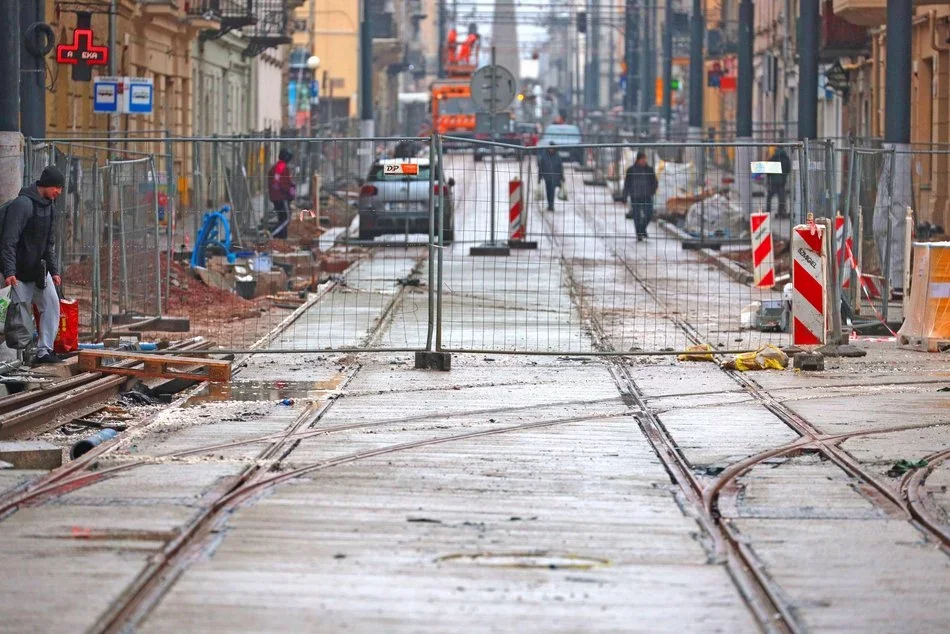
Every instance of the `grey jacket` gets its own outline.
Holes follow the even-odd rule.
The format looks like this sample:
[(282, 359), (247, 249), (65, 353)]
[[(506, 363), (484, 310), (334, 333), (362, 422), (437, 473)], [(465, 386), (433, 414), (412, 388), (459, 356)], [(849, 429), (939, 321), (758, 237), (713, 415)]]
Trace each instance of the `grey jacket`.
[(55, 259), (55, 244), (54, 227), (56, 213), (53, 202), (41, 196), (35, 184), (20, 190), (19, 196), (8, 206), (0, 237), (0, 266), (4, 277), (16, 276), (19, 281), (28, 282), (36, 282), (40, 275), (40, 259), (45, 260), (48, 272), (52, 275), (58, 275)]

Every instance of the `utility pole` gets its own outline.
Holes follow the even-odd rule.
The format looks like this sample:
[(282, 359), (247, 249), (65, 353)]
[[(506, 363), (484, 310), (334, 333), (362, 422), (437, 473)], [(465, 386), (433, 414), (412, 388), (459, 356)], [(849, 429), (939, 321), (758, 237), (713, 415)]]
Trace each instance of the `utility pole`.
[[(25, 46), (25, 37), (21, 48), (20, 105), (20, 120), (23, 136), (30, 138), (42, 138), (46, 136), (45, 97), (45, 86), (46, 70), (44, 58), (30, 53)], [(31, 24), (45, 21), (45, 3), (37, 0), (22, 0), (20, 8), (20, 33), (24, 35)]]
[[(689, 101), (689, 140), (694, 143), (701, 143), (703, 136), (703, 105), (704, 75), (704, 44), (705, 26), (701, 0), (693, 0), (691, 22)], [(695, 167), (698, 185), (705, 188), (705, 169), (704, 165), (705, 153), (701, 147), (694, 147), (691, 152), (691, 161)]]
[(23, 142), (19, 121), (20, 109), (19, 82), (20, 68), (20, 1), (0, 2), (0, 73), (0, 201), (9, 200), (16, 196), (23, 184), (22, 162)]
[(736, 155), (736, 179), (738, 184), (740, 208), (744, 214), (752, 214), (751, 177), (751, 162), (753, 158), (751, 144), (753, 133), (753, 112), (752, 103), (753, 99), (754, 11), (752, 0), (741, 0), (739, 7), (737, 107), (737, 137), (738, 145)]
[[(360, 136), (366, 139), (371, 139), (375, 134), (373, 99), (372, 36), (369, 18), (371, 0), (361, 0), (360, 41)], [(361, 154), (359, 178), (365, 178), (373, 161), (375, 148), (373, 141), (366, 140), (358, 150)]]
[(602, 79), (600, 60), (601, 27), (600, 12), (600, 6), (601, 0), (593, 0), (593, 9), (591, 22), (592, 36), (589, 38), (591, 42), (591, 51), (592, 93), (591, 98), (593, 107), (598, 110), (601, 106), (600, 97)]
[[(117, 43), (117, 23), (118, 0), (111, 0), (108, 18), (109, 55), (108, 58), (108, 72), (110, 77), (117, 77), (116, 55)], [(109, 137), (111, 138), (118, 133), (119, 127), (120, 116), (117, 112), (109, 115)]]
[(632, 113), (637, 110), (637, 84), (635, 79), (638, 69), (638, 32), (636, 18), (638, 0), (626, 0), (625, 11), (625, 55), (626, 79), (623, 110), (628, 113)]
[(698, 141), (702, 140), (703, 113), (704, 67), (704, 43), (705, 27), (701, 0), (693, 0), (691, 20), (690, 63), (689, 104), (689, 135), (691, 140)]
[(647, 0), (642, 11), (644, 29), (643, 46), (644, 44), (642, 83), (642, 103), (641, 110), (643, 114), (645, 125), (649, 125), (649, 118), (647, 114), (655, 109), (656, 95), (656, 61), (657, 57), (656, 50), (656, 0)]
[(664, 139), (669, 139), (671, 132), (672, 106), (672, 66), (673, 44), (673, 22), (672, 0), (665, 0), (665, 12), (663, 42), (663, 110), (662, 114)]
[(884, 169), (878, 191), (889, 191), (881, 188), (886, 174), (889, 179), (890, 196), (878, 196), (878, 208), (883, 201), (890, 205), (885, 214), (883, 209), (875, 209), (873, 228), (880, 245), (889, 239), (889, 247), (884, 250), (889, 253), (888, 289), (904, 289), (904, 267), (908, 264), (904, 260), (905, 210), (913, 206), (911, 181), (912, 163), (910, 151), (911, 131), (911, 93), (913, 5), (905, 0), (887, 0), (887, 30), (885, 83), (885, 128), (884, 135), (885, 147), (894, 151), (890, 156), (890, 170)]
[[(446, 44), (446, 33), (445, 0), (437, 0), (438, 6), (438, 42), (437, 46), (438, 72), (439, 79), (445, 78), (446, 74), (445, 69), (445, 56), (444, 52)], [(453, 16), (457, 20), (457, 16)]]
[(800, 0), (799, 39), (799, 91), (798, 136), (800, 140), (817, 138), (818, 64), (818, 51), (819, 47), (818, 30), (815, 25), (819, 24), (819, 0)]

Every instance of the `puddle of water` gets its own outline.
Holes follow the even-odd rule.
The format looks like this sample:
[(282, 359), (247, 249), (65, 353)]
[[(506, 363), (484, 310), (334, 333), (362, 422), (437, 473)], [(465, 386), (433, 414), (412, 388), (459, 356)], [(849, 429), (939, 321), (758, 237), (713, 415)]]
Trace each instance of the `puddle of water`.
[(205, 403), (235, 401), (280, 401), (285, 399), (302, 400), (320, 400), (338, 387), (340, 379), (327, 381), (242, 381), (227, 383), (210, 383), (186, 402), (183, 407), (194, 407)]

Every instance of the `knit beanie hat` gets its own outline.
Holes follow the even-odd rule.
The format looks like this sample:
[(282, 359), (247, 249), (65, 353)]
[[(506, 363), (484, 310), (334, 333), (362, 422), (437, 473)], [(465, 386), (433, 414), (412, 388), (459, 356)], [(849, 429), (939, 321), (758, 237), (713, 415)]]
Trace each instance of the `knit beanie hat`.
[(62, 173), (54, 166), (47, 166), (43, 171), (40, 178), (37, 182), (37, 187), (65, 187), (65, 179)]

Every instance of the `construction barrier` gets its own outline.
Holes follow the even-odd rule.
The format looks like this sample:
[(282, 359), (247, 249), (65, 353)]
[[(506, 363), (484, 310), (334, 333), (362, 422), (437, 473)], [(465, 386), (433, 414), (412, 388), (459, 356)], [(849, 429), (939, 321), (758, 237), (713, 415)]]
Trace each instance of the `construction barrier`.
[(839, 214), (835, 219), (835, 244), (837, 249), (836, 260), (839, 272), (838, 278), (842, 289), (846, 289), (850, 288), (851, 271), (856, 268), (853, 250), (853, 242), (851, 233), (844, 217)]
[(522, 181), (516, 178), (509, 181), (509, 239), (512, 241), (524, 241), (526, 236), (526, 224), (524, 218), (523, 192)]
[(826, 340), (826, 264), (824, 256), (823, 228), (813, 223), (795, 226), (792, 237), (793, 270), (792, 275), (793, 296), (792, 301), (792, 344), (800, 346), (823, 345)]
[(774, 254), (771, 230), (771, 216), (767, 213), (753, 213), (750, 217), (753, 258), (753, 268), (754, 286), (761, 288), (771, 288), (775, 285)]
[(910, 295), (904, 322), (898, 333), (897, 345), (930, 352), (940, 352), (950, 349), (950, 243), (941, 243), (915, 243), (913, 250), (913, 268)]

